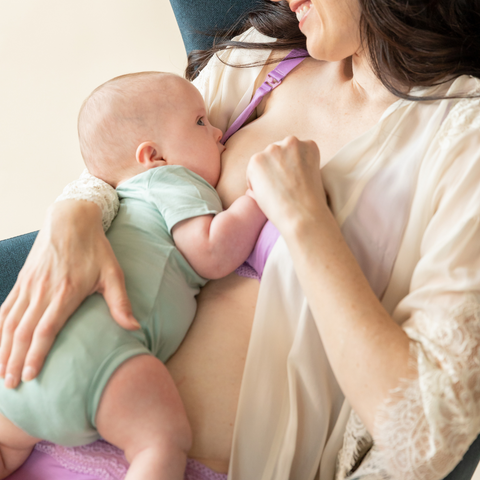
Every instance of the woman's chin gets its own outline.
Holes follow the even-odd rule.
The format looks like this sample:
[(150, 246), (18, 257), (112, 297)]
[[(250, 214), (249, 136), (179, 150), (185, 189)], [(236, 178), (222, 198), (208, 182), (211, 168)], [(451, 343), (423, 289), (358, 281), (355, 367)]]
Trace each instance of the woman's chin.
[(307, 37), (307, 50), (310, 56), (315, 59), (320, 61), (333, 62), (337, 62), (342, 61), (351, 56), (354, 52), (350, 54), (350, 49), (345, 49), (335, 48), (335, 45), (328, 45), (326, 41), (314, 36), (309, 36), (311, 37)]
[(327, 53), (329, 52), (325, 49), (325, 44), (321, 42), (313, 36), (307, 37), (307, 50), (310, 56), (316, 60), (327, 61), (334, 61), (330, 58), (333, 57)]

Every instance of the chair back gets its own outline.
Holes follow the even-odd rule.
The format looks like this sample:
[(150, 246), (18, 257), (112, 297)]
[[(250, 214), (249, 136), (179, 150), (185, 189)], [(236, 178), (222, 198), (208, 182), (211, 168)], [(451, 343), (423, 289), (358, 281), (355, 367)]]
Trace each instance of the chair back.
[(200, 2), (197, 0), (170, 0), (177, 22), (179, 26), (187, 53), (188, 55), (192, 50), (201, 49), (207, 49), (212, 45), (216, 33), (224, 31), (233, 25), (242, 15), (250, 10), (256, 5), (263, 2), (260, 0), (204, 0)]

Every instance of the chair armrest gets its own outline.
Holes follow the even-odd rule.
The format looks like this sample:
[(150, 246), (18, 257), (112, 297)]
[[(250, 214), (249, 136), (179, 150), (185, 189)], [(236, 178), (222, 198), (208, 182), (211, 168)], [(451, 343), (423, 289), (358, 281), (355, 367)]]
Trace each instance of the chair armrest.
[(19, 272), (24, 264), (30, 250), (38, 233), (38, 231), (0, 241), (0, 305), (1, 305), (14, 285)]
[(479, 463), (480, 457), (480, 434), (464, 456), (462, 460), (457, 466), (444, 480), (469, 480), (472, 478), (476, 468)]

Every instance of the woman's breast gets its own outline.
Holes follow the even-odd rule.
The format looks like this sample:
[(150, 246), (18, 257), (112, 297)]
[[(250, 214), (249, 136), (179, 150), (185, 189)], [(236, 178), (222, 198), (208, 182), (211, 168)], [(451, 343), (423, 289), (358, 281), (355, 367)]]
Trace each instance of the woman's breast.
[(247, 166), (251, 156), (264, 150), (269, 144), (280, 141), (291, 134), (303, 139), (309, 139), (313, 136), (307, 134), (301, 126), (297, 128), (275, 115), (274, 111), (267, 111), (260, 117), (242, 128), (229, 139), (226, 144), (226, 149), (222, 156), (222, 173), (216, 188), (226, 209), (235, 199), (244, 194), (247, 188), (246, 177)]
[(336, 147), (335, 135), (332, 135), (331, 127), (325, 119), (330, 117), (330, 112), (326, 111), (327, 104), (320, 98), (311, 98), (305, 94), (296, 94), (297, 99), (291, 100), (297, 90), (295, 79), (286, 78), (280, 87), (270, 93), (259, 106), (262, 115), (237, 131), (226, 143), (226, 149), (222, 156), (222, 173), (218, 184), (216, 188), (226, 209), (237, 198), (245, 193), (247, 188), (246, 179), (246, 171), (248, 163), (252, 155), (264, 150), (269, 144), (283, 140), (287, 136), (293, 135), (302, 140), (314, 140), (319, 147), (324, 158), (329, 158)]

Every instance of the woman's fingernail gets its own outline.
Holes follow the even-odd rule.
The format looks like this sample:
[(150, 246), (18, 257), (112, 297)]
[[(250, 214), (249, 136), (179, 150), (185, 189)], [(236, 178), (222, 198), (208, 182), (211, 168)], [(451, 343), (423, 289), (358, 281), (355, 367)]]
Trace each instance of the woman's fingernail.
[(134, 317), (130, 317), (130, 319), (132, 326), (136, 327), (138, 329), (141, 327), (139, 323)]
[(32, 380), (35, 376), (35, 371), (32, 366), (28, 366), (24, 368), (22, 374), (22, 380), (24, 381), (28, 381)]
[(13, 375), (11, 374), (7, 374), (5, 380), (4, 386), (8, 389), (14, 388), (15, 384), (15, 380)]
[(3, 378), (5, 377), (6, 367), (4, 364), (0, 364), (0, 377)]

